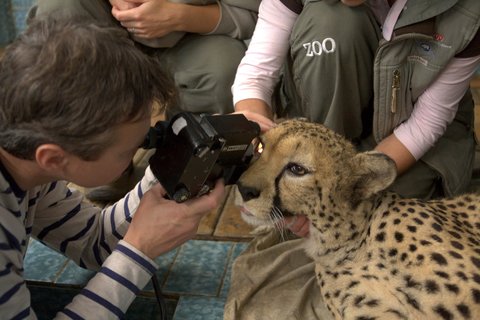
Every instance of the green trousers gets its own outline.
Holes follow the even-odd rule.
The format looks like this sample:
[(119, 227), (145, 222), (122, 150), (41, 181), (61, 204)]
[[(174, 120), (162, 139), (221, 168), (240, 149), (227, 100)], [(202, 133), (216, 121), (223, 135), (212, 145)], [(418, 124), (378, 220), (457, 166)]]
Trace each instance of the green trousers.
[[(234, 39), (228, 36), (214, 35), (187, 34), (173, 47), (156, 49), (144, 47), (145, 51), (160, 59), (165, 68), (171, 72), (179, 92), (180, 98), (180, 105), (167, 110), (167, 116), (171, 116), (180, 111), (188, 111), (198, 113), (228, 113), (233, 112), (233, 102), (231, 90), (237, 67), (246, 52), (246, 45), (242, 40)], [(53, 14), (81, 15), (104, 22), (108, 22), (121, 27), (111, 14), (111, 7), (108, 1), (104, 0), (37, 0), (36, 16), (40, 17)]]

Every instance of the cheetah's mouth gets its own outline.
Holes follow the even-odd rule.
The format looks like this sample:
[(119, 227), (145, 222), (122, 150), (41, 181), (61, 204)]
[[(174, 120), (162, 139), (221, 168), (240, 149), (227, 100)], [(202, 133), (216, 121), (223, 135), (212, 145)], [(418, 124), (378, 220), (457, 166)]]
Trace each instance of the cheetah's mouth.
[(244, 206), (239, 206), (240, 214), (244, 221), (251, 225), (256, 226), (268, 225), (270, 221), (266, 221), (266, 220), (260, 218), (260, 217), (249, 210)]
[(240, 212), (241, 214), (246, 216), (250, 216), (253, 217), (254, 215), (253, 213), (249, 211), (246, 207), (242, 206), (240, 208), (239, 206)]

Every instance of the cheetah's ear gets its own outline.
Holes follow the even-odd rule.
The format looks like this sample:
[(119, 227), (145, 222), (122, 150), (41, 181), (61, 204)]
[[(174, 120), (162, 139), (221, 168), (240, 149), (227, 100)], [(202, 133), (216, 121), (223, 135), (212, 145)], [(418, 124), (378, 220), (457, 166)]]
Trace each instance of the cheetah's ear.
[(377, 193), (384, 190), (393, 183), (397, 175), (396, 166), (393, 160), (384, 154), (376, 151), (369, 151), (356, 154), (351, 160), (353, 170), (352, 171), (353, 182), (351, 192), (352, 205), (355, 206), (363, 200), (371, 197)]

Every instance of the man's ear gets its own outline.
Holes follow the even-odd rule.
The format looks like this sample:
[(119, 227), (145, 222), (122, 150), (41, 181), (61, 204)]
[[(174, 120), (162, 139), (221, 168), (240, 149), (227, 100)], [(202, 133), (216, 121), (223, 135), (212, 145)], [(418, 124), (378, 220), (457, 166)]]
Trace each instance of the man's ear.
[(56, 171), (61, 170), (65, 167), (68, 162), (68, 153), (64, 149), (59, 146), (55, 144), (43, 144), (38, 147), (35, 153), (35, 159), (38, 165), (43, 169), (47, 171)]

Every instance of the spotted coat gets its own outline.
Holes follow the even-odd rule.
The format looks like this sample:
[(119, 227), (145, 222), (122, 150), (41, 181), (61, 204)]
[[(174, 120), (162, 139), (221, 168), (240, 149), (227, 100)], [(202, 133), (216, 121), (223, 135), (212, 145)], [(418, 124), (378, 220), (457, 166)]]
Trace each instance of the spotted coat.
[(470, 194), (448, 199), (424, 201), (417, 199), (404, 199), (393, 193), (385, 191), (397, 176), (393, 161), (381, 153), (373, 152), (358, 153), (350, 142), (321, 125), (298, 120), (288, 120), (261, 136), (263, 151), (238, 181), (237, 203), (243, 205), (242, 214), (247, 222), (256, 225), (273, 225), (284, 216), (303, 214), (311, 221), (309, 237), (305, 239), (305, 250), (316, 262), (316, 274), (320, 290), (327, 307), (336, 319), (480, 319), (480, 195)]

